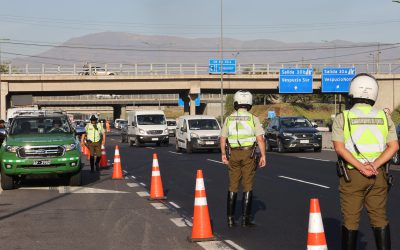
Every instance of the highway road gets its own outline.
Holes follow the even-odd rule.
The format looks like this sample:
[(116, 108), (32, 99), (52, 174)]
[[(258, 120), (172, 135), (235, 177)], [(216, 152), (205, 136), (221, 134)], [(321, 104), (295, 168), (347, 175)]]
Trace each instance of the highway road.
[[(341, 227), (337, 176), (335, 169), (335, 155), (333, 151), (292, 153), (281, 154), (274, 152), (267, 154), (267, 167), (258, 171), (255, 180), (253, 212), (257, 227), (253, 228), (236, 227), (230, 230), (226, 224), (227, 168), (220, 161), (220, 153), (200, 152), (192, 154), (176, 153), (173, 142), (167, 147), (157, 147), (151, 144), (139, 148), (121, 144), (118, 134), (110, 135), (107, 144), (107, 157), (112, 161), (115, 145), (119, 144), (122, 165), (126, 175), (126, 180), (110, 180), (111, 170), (102, 170), (101, 174), (89, 174), (87, 165), (84, 170), (84, 186), (80, 189), (64, 187), (59, 183), (35, 180), (23, 183), (20, 189), (0, 193), (0, 244), (9, 248), (58, 249), (80, 248), (85, 249), (198, 249), (202, 247), (208, 249), (305, 249), (307, 238), (309, 203), (310, 198), (319, 198), (326, 236), (329, 249), (340, 249), (340, 227)], [(216, 244), (196, 244), (187, 242), (186, 238), (190, 233), (190, 221), (193, 211), (196, 169), (203, 169), (208, 204), (214, 232), (218, 239)], [(164, 187), (168, 199), (162, 203), (163, 209), (157, 209), (142, 195), (149, 190), (153, 153), (157, 153)], [(390, 191), (389, 206), (389, 215), (391, 223), (393, 249), (400, 249), (400, 239), (396, 236), (400, 230), (400, 204), (398, 200), (400, 189), (398, 185)], [(359, 249), (375, 249), (373, 236), (364, 211), (359, 234)], [(400, 180), (400, 172), (397, 166), (392, 172), (396, 179)], [(178, 218), (187, 218), (186, 223), (177, 223)], [(241, 209), (238, 205), (236, 216), (239, 220)], [(237, 203), (240, 204), (241, 194)]]

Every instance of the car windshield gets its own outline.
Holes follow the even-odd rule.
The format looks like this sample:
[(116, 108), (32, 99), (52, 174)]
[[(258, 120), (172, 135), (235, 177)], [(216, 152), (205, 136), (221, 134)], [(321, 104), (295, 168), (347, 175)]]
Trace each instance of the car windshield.
[(312, 125), (307, 119), (303, 118), (300, 118), (295, 117), (291, 118), (281, 118), (280, 125), (284, 128), (307, 128), (312, 127)]
[(166, 123), (164, 115), (159, 115), (155, 114), (153, 115), (139, 115), (137, 116), (137, 120), (139, 125), (165, 125)]
[(83, 121), (76, 121), (72, 124), (76, 127), (85, 127), (85, 122)]
[(176, 121), (167, 121), (167, 126), (176, 126)]
[(20, 117), (14, 119), (10, 132), (11, 135), (18, 134), (40, 134), (61, 133), (72, 133), (72, 131), (68, 121), (68, 117)]
[(118, 123), (121, 125), (125, 125), (129, 122), (127, 120), (123, 120)]
[(219, 126), (217, 121), (213, 119), (198, 119), (194, 120), (190, 120), (188, 121), (189, 125), (189, 129), (194, 130), (219, 130)]

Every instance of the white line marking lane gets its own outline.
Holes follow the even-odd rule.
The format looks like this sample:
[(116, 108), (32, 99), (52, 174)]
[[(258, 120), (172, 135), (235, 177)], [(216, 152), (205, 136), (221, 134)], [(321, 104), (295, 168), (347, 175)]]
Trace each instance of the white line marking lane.
[(279, 176), (277, 177), (287, 179), (289, 180), (296, 181), (298, 182), (307, 184), (316, 186), (321, 187), (327, 189), (331, 188), (330, 187), (319, 184), (306, 181), (302, 180), (289, 177), (285, 176)]
[(230, 240), (225, 240), (225, 242), (232, 246), (237, 250), (245, 250), (245, 249), (241, 247), (232, 241)]
[(216, 162), (214, 163), (225, 164), (223, 162), (211, 159), (207, 159), (207, 161)]
[(175, 152), (171, 151), (168, 151), (168, 152), (173, 154), (182, 155), (182, 153)]
[(181, 208), (180, 206), (175, 203), (171, 201), (172, 202), (169, 202), (171, 205), (178, 209)]
[(298, 158), (312, 160), (321, 161), (328, 162), (332, 162), (334, 161), (323, 159), (317, 158), (303, 157), (296, 157)]

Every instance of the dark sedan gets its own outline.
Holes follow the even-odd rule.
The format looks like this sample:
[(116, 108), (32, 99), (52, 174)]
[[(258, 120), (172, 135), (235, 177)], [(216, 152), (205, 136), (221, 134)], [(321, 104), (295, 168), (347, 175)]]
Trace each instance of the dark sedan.
[(284, 152), (288, 150), (293, 150), (298, 149), (302, 150), (307, 149), (312, 149), (316, 152), (320, 152), (322, 148), (322, 134), (315, 128), (318, 126), (313, 126), (310, 121), (303, 117), (276, 117), (272, 119), (265, 131), (265, 135), (266, 145), (267, 151), (272, 151), (273, 148), (277, 148), (279, 152)]

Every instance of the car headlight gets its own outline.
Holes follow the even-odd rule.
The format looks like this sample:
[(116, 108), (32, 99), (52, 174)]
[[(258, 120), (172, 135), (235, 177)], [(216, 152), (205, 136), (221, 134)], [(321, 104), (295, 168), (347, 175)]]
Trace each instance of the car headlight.
[(283, 132), (283, 136), (288, 136), (286, 137), (293, 136), (293, 134), (291, 133), (287, 133)]
[(138, 130), (139, 134), (146, 134), (145, 130), (139, 128)]
[(64, 147), (66, 151), (71, 151), (76, 149), (76, 144), (67, 144), (62, 146)]
[(169, 133), (169, 129), (168, 128), (164, 130), (164, 133), (167, 134)]
[(317, 132), (313, 135), (318, 136), (322, 136), (322, 133), (321, 132)]
[(6, 146), (5, 149), (7, 152), (16, 153), (17, 149), (18, 151), (19, 146)]
[(196, 133), (192, 133), (190, 134), (191, 138), (199, 138), (199, 137)]

